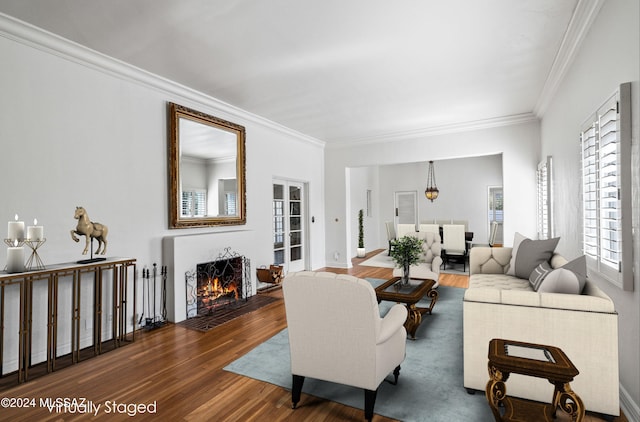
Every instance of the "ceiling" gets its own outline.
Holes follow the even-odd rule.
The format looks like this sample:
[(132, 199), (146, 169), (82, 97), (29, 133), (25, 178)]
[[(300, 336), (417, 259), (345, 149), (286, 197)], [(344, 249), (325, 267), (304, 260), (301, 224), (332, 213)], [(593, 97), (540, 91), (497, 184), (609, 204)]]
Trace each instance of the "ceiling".
[(507, 120), (519, 116), (534, 118), (573, 19), (581, 0), (306, 0), (0, 0), (0, 11), (105, 54), (194, 89), (332, 145), (398, 138), (439, 128), (453, 128), (485, 121)]

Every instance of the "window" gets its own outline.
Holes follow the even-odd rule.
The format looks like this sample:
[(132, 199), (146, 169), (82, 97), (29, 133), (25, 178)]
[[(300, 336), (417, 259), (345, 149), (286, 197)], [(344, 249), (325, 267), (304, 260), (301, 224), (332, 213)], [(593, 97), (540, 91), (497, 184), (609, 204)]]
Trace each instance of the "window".
[(548, 239), (553, 237), (552, 210), (552, 168), (552, 159), (550, 155), (543, 162), (539, 163), (536, 175), (537, 189), (537, 213), (538, 235), (538, 239)]
[(626, 290), (633, 290), (632, 261), (631, 183), (630, 94), (630, 84), (622, 84), (618, 92), (608, 99), (583, 126), (581, 134), (583, 231), (583, 251), (586, 256), (590, 275), (595, 274)]
[(192, 190), (183, 190), (182, 192), (181, 217), (202, 217), (206, 216), (206, 190), (194, 189)]
[[(491, 233), (491, 226), (492, 222), (498, 223), (495, 237), (493, 240), (493, 244), (503, 244), (503, 224), (504, 220), (503, 201), (503, 188), (500, 186), (490, 186), (488, 189), (488, 233)], [(489, 239), (490, 243), (493, 239)]]

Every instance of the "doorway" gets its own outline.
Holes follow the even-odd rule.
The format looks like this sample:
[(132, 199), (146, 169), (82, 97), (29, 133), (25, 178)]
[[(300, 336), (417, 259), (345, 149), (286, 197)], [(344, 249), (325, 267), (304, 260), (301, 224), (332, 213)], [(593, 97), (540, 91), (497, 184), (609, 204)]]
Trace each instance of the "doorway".
[(395, 207), (394, 216), (395, 227), (398, 227), (398, 224), (413, 224), (416, 228), (416, 232), (418, 229), (418, 220), (417, 197), (417, 191), (396, 191), (394, 194), (394, 203)]
[(274, 264), (283, 265), (286, 272), (301, 271), (307, 269), (308, 244), (306, 208), (306, 191), (304, 183), (291, 181), (273, 180), (273, 248)]

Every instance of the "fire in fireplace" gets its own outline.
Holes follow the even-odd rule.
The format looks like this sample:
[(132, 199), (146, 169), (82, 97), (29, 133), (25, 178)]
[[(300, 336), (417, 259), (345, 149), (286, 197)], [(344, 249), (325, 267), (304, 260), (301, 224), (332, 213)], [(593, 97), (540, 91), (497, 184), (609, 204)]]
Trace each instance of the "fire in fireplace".
[(234, 257), (226, 259), (222, 259), (197, 265), (196, 269), (197, 277), (197, 314), (202, 315), (211, 314), (217, 308), (237, 303), (243, 296), (242, 286), (243, 284), (243, 270), (244, 266), (242, 257)]
[(213, 314), (216, 309), (235, 306), (248, 299), (252, 292), (251, 284), (249, 259), (225, 248), (224, 253), (218, 255), (216, 259), (210, 262), (197, 264), (195, 271), (188, 271), (185, 275), (187, 299), (187, 318)]

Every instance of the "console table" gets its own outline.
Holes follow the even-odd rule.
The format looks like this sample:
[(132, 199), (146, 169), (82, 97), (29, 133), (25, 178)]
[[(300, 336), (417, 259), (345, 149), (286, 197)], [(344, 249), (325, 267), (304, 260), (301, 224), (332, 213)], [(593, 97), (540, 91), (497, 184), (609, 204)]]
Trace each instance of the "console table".
[[(132, 258), (109, 258), (105, 260), (86, 264), (70, 263), (51, 265), (42, 270), (13, 273), (0, 272), (0, 376), (16, 375), (16, 371), (5, 375), (2, 367), (6, 348), (4, 335), (7, 309), (6, 296), (11, 286), (17, 286), (19, 292), (18, 339), (18, 358), (17, 381), (21, 383), (29, 379), (29, 372), (32, 367), (32, 344), (34, 328), (39, 328), (33, 320), (34, 286), (46, 285), (47, 294), (46, 329), (46, 373), (56, 370), (57, 350), (58, 333), (61, 328), (70, 329), (71, 349), (70, 363), (75, 364), (81, 360), (81, 310), (89, 306), (93, 317), (91, 357), (103, 352), (102, 330), (103, 314), (111, 317), (112, 338), (104, 343), (112, 343), (110, 349), (118, 347), (125, 343), (134, 341), (136, 325), (136, 260)], [(70, 279), (72, 291), (69, 308), (61, 309), (58, 292), (59, 282), (63, 278)], [(93, 284), (93, 303), (83, 303), (81, 293), (87, 282)], [(71, 327), (58, 327), (58, 315), (67, 312), (71, 315)], [(132, 314), (128, 314), (129, 279), (133, 280), (133, 293)], [(112, 302), (104, 307), (103, 288), (111, 290)], [(132, 331), (128, 333), (127, 320), (132, 321)]]

